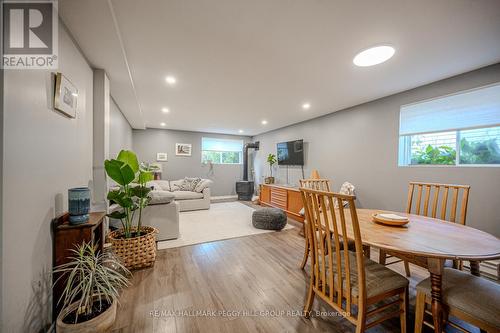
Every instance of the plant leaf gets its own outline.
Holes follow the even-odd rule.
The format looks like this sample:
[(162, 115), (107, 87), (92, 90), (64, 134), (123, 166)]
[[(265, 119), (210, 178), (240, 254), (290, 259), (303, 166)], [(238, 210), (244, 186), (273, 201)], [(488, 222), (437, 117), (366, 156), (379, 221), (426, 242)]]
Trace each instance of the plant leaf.
[(120, 220), (126, 217), (126, 213), (124, 212), (115, 211), (111, 213), (106, 215), (108, 217), (115, 219), (120, 219)]
[(132, 196), (135, 196), (139, 198), (146, 198), (149, 193), (151, 192), (151, 188), (147, 187), (139, 186), (137, 186), (130, 189), (130, 192)]
[(131, 183), (135, 179), (135, 174), (132, 168), (127, 164), (121, 161), (115, 160), (105, 160), (104, 164), (107, 175), (113, 180), (120, 185), (125, 186)]
[(139, 165), (137, 157), (135, 153), (129, 150), (121, 150), (119, 154), (118, 155), (117, 160), (122, 162), (130, 166), (134, 174), (138, 172), (139, 170)]

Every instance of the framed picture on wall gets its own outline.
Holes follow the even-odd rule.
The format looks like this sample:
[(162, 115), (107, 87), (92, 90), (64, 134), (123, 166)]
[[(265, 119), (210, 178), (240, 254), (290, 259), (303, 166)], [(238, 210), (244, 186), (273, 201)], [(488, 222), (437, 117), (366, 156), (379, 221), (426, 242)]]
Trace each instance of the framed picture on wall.
[(178, 143), (176, 143), (176, 149), (175, 149), (177, 157), (178, 156), (191, 156), (192, 146), (192, 144)]
[(77, 108), (78, 90), (62, 73), (56, 73), (55, 80), (55, 88), (54, 105), (55, 109), (59, 111), (72, 118), (76, 117)]
[(167, 160), (167, 153), (157, 153), (156, 161), (161, 162), (166, 162)]

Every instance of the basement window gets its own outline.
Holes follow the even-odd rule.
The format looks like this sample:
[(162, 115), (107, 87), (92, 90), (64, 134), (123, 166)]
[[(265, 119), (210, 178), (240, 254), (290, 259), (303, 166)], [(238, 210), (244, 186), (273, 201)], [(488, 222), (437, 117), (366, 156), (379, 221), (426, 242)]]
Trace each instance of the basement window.
[(408, 105), (402, 106), (400, 110), (399, 149), (399, 166), (435, 165), (448, 166), (500, 166), (500, 83), (483, 87)]
[(206, 163), (210, 161), (215, 164), (242, 164), (243, 140), (221, 139), (216, 138), (202, 137), (202, 153), (201, 155), (202, 163)]

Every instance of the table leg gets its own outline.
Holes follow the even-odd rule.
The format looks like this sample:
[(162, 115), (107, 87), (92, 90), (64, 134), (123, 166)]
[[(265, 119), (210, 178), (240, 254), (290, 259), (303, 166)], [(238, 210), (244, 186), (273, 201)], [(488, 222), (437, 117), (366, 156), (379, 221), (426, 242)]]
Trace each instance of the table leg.
[(480, 276), (480, 266), (478, 261), (470, 261), (470, 270), (471, 274), (476, 276)]
[(428, 269), (430, 273), (431, 285), (431, 296), (432, 300), (431, 307), (433, 316), (433, 320), (434, 328), (435, 333), (441, 333), (443, 330), (443, 319), (442, 296), (442, 276), (444, 268), (444, 260), (435, 258), (428, 258)]

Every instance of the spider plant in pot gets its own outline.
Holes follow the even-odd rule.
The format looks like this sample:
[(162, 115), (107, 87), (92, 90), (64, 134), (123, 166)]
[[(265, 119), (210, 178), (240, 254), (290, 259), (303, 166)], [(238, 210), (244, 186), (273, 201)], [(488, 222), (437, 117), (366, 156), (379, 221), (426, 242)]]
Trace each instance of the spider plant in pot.
[(267, 163), (269, 164), (270, 170), (270, 177), (266, 177), (265, 180), (265, 184), (274, 184), (275, 180), (272, 173), (273, 169), (273, 165), (277, 162), (276, 157), (274, 154), (269, 154), (267, 158)]
[(115, 252), (123, 261), (125, 266), (130, 269), (143, 268), (153, 266), (156, 256), (156, 236), (157, 230), (151, 226), (142, 226), (142, 213), (144, 208), (149, 204), (151, 188), (147, 187), (147, 182), (153, 180), (153, 176), (154, 168), (146, 164), (139, 164), (136, 154), (132, 151), (122, 150), (118, 155), (116, 159), (106, 160), (104, 164), (106, 173), (110, 178), (118, 184), (118, 187), (109, 191), (107, 196), (108, 200), (117, 204), (117, 209), (115, 209), (107, 216), (114, 219), (121, 220), (122, 228), (116, 231), (111, 232), (108, 237), (112, 244)]
[(130, 273), (112, 253), (101, 253), (92, 245), (84, 243), (71, 250), (70, 262), (55, 267), (54, 274), (58, 277), (55, 284), (63, 279), (65, 286), (62, 294), (58, 302), (63, 302), (63, 306), (56, 323), (58, 333), (76, 332), (80, 333), (87, 332), (105, 332), (110, 329), (114, 322), (116, 317), (117, 300), (120, 290), (130, 284), (129, 279)]

